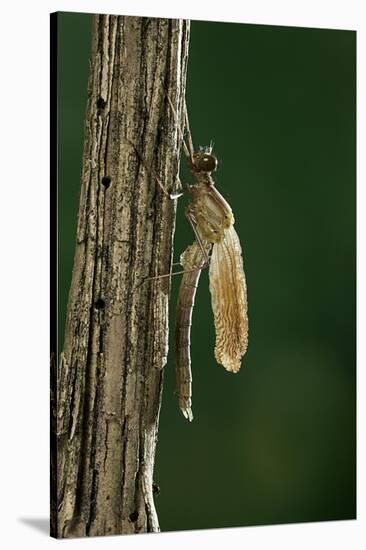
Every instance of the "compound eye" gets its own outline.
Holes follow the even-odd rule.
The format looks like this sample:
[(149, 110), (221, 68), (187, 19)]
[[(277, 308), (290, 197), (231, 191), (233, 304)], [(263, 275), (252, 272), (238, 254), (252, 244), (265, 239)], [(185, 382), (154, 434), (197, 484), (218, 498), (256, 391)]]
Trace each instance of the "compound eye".
[(206, 153), (196, 158), (195, 163), (196, 168), (200, 171), (209, 172), (216, 170), (217, 166), (217, 159), (213, 155)]

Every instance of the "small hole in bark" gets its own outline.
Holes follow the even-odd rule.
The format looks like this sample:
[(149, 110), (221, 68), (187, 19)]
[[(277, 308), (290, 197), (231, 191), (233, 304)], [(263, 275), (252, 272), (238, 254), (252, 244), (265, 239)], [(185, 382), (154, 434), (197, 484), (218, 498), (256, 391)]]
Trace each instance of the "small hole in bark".
[(158, 485), (154, 482), (152, 486), (154, 496), (155, 495), (159, 495), (160, 493), (160, 489), (159, 485)]
[(104, 109), (106, 105), (106, 101), (101, 97), (99, 97), (97, 101), (97, 105), (96, 103), (98, 109)]
[(106, 500), (109, 500), (110, 498), (110, 497), (108, 494), (106, 497)]
[(102, 184), (107, 190), (111, 183), (111, 177), (107, 176), (106, 176), (102, 178)]
[(105, 301), (101, 298), (99, 298), (95, 303), (95, 308), (99, 310), (100, 309), (104, 309), (105, 307)]
[(130, 514), (129, 519), (132, 521), (130, 522), (135, 522), (138, 518), (139, 514), (138, 511), (135, 511)]

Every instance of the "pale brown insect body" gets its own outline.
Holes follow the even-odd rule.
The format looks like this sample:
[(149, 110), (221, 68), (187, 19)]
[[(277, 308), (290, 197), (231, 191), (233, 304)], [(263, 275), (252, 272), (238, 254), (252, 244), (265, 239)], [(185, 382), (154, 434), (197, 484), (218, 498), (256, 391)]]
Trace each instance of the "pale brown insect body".
[[(181, 257), (180, 262), (184, 270), (178, 298), (176, 325), (176, 389), (179, 399), (179, 405), (185, 417), (192, 421), (193, 417), (191, 407), (192, 379), (190, 353), (190, 332), (195, 295), (201, 270), (209, 264), (210, 289), (214, 316), (216, 336), (215, 356), (218, 363), (222, 364), (228, 371), (239, 372), (241, 358), (247, 349), (248, 335), (247, 300), (246, 284), (240, 242), (233, 226), (234, 217), (230, 206), (216, 188), (211, 173), (217, 166), (217, 160), (212, 154), (212, 147), (196, 152), (193, 151), (192, 139), (188, 133), (190, 148), (183, 142), (189, 165), (196, 184), (187, 188), (194, 198), (186, 208), (185, 213), (191, 224), (196, 236), (196, 241), (188, 247)], [(208, 254), (212, 247), (212, 254), (209, 262)]]

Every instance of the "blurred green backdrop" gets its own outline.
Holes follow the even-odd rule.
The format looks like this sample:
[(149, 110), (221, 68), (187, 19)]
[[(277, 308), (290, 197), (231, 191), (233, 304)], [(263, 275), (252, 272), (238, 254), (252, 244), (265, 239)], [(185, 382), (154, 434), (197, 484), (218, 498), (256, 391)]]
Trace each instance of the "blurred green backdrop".
[[(187, 94), (194, 144), (206, 145), (213, 139), (220, 164), (216, 179), (217, 185), (232, 206), (244, 252), (248, 290), (250, 330), (249, 349), (238, 375), (230, 374), (215, 363), (213, 318), (211, 310), (207, 272), (202, 275), (197, 296), (192, 330), (193, 401), (194, 423), (187, 423), (178, 409), (174, 390), (173, 329), (164, 390), (154, 479), (162, 491), (156, 500), (162, 530), (172, 530), (355, 518), (356, 510), (356, 386), (356, 172), (356, 132), (355, 105), (356, 83), (356, 32), (347, 31), (201, 22), (192, 22)], [(72, 268), (81, 171), (84, 115), (86, 105), (91, 15), (60, 13), (59, 21), (59, 303), (60, 344), (62, 348), (66, 306)], [(174, 259), (194, 237), (183, 215), (184, 199), (179, 202)], [(174, 313), (179, 280), (174, 277), (171, 307), (171, 329), (174, 325)]]

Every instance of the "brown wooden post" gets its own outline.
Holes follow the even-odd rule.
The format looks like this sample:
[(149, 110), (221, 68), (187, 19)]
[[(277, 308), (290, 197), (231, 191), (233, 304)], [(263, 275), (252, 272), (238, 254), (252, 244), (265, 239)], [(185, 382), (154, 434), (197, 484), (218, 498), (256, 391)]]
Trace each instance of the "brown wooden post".
[(176, 106), (182, 121), (189, 38), (189, 21), (99, 15), (94, 17), (81, 190), (74, 266), (68, 304), (64, 347), (57, 369), (57, 401), (54, 405), (57, 447), (52, 449), (57, 491), (52, 493), (52, 535), (59, 537), (87, 536), (160, 531), (153, 498), (153, 474), (164, 368), (168, 349), (168, 317), (169, 279), (140, 284), (145, 277), (169, 272), (172, 259), (172, 246), (175, 218), (175, 203), (164, 195), (155, 180), (154, 173), (170, 189), (178, 178), (180, 136), (166, 97), (166, 91)]

